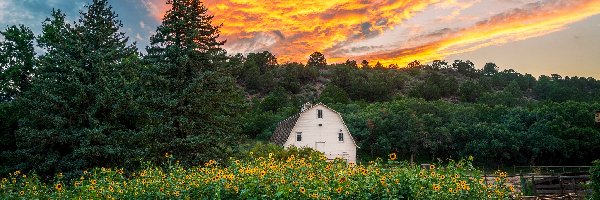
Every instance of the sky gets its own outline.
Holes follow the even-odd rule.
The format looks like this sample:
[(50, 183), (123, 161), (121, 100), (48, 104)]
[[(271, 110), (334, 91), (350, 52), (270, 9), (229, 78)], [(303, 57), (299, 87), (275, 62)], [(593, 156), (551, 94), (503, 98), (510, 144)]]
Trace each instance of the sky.
[[(292, 62), (306, 62), (310, 54), (316, 51), (323, 53), (329, 63), (343, 62), (348, 59), (360, 61), (367, 60), (373, 64), (377, 62), (387, 65), (393, 63), (403, 67), (409, 62), (416, 60), (426, 63), (436, 60), (471, 60), (479, 69), (488, 62), (496, 63), (501, 69), (511, 69), (536, 76), (553, 74), (600, 78), (600, 0), (376, 0), (204, 0), (210, 14), (214, 15), (213, 24), (222, 24), (221, 39), (228, 40), (224, 47), (230, 54), (269, 51), (277, 56), (279, 63)], [(41, 24), (53, 8), (64, 10), (71, 22), (79, 18), (79, 12), (92, 0), (0, 0), (0, 27), (17, 24), (25, 24), (39, 35)], [(109, 0), (124, 26), (123, 30), (143, 53), (149, 39), (170, 7), (165, 0)]]

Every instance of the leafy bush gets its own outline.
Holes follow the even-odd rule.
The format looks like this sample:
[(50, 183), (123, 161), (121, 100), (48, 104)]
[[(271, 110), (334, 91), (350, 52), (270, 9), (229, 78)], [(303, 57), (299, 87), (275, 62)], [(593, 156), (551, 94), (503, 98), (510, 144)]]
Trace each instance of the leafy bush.
[[(327, 162), (324, 156), (301, 149), (293, 149), (288, 151), (277, 150), (263, 157), (261, 152), (248, 154), (245, 161), (231, 159), (226, 167), (212, 160), (202, 166), (198, 166), (186, 168), (176, 162), (162, 167), (154, 167), (149, 165), (135, 173), (127, 174), (121, 169), (98, 168), (85, 172), (80, 178), (70, 181), (64, 180), (62, 175), (58, 174), (52, 183), (45, 184), (35, 175), (27, 176), (18, 171), (10, 174), (8, 178), (3, 178), (0, 187), (0, 198), (5, 199), (25, 198), (30, 199), (70, 199), (74, 198), (131, 199), (157, 199), (170, 198), (193, 199), (246, 199), (267, 198), (288, 199), (293, 198), (306, 199), (310, 198), (333, 199), (396, 199), (400, 198), (415, 199), (508, 199), (514, 197), (512, 186), (507, 186), (502, 175), (491, 184), (480, 178), (481, 172), (473, 168), (469, 160), (453, 161), (444, 166), (440, 165), (425, 169), (402, 162), (394, 161), (396, 154), (390, 155), (390, 160), (385, 163), (380, 160), (370, 162), (365, 165), (349, 163), (339, 160)], [(295, 152), (282, 160), (276, 156)], [(309, 157), (302, 157), (301, 151), (309, 152)], [(172, 158), (168, 153), (165, 157)]]
[(600, 199), (600, 160), (597, 160), (593, 162), (593, 165), (591, 169), (590, 170), (590, 177), (592, 190), (593, 192), (592, 199)]

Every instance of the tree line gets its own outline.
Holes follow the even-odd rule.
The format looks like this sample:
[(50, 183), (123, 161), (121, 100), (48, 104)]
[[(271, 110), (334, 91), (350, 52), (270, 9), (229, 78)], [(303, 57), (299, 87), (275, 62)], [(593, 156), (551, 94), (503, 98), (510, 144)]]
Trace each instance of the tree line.
[[(167, 2), (172, 6), (150, 40), (150, 46), (146, 47), (147, 54), (142, 56), (121, 30), (123, 25), (106, 0), (95, 0), (81, 12), (77, 22), (69, 23), (61, 10), (54, 10), (42, 24), (42, 33), (36, 37), (25, 25), (11, 26), (1, 33), (5, 37), (0, 46), (0, 65), (2, 69), (1, 108), (1, 174), (16, 170), (31, 170), (41, 175), (49, 175), (59, 172), (75, 174), (92, 167), (108, 167), (121, 166), (132, 169), (144, 162), (158, 161), (166, 153), (178, 155), (180, 162), (191, 164), (219, 158), (227, 158), (238, 139), (240, 131), (239, 114), (245, 105), (241, 90), (237, 87), (228, 63), (226, 52), (220, 47), (225, 43), (219, 39), (219, 26), (212, 25), (212, 16), (206, 14), (207, 8), (198, 0), (185, 1), (175, 0)], [(35, 55), (34, 44), (45, 51), (42, 55)]]
[[(277, 57), (268, 51), (246, 54), (228, 55), (219, 36), (220, 25), (214, 25), (206, 7), (198, 0), (168, 0), (171, 7), (151, 38), (145, 54), (141, 53), (122, 31), (122, 24), (106, 0), (93, 0), (80, 14), (78, 22), (69, 23), (61, 10), (54, 10), (42, 24), (42, 34), (36, 35), (25, 25), (10, 26), (0, 33), (4, 38), (0, 43), (0, 135), (0, 175), (17, 170), (34, 171), (42, 176), (60, 172), (75, 175), (90, 167), (123, 167), (134, 170), (144, 162), (159, 163), (166, 153), (176, 156), (180, 162), (190, 165), (235, 156), (241, 144), (256, 140), (268, 140), (277, 122), (294, 114), (305, 101), (324, 102), (342, 113), (359, 144), (359, 156), (366, 159), (394, 152), (408, 159), (456, 158), (472, 154), (480, 162), (492, 161), (520, 164), (587, 163), (598, 149), (598, 128), (593, 126), (593, 109), (599, 109), (600, 82), (592, 78), (551, 76), (535, 77), (510, 70), (500, 71), (495, 64), (489, 63), (479, 70), (469, 61), (435, 61), (427, 65), (416, 61), (405, 67), (349, 60), (343, 63), (329, 64), (322, 53), (316, 52), (310, 55), (306, 64), (294, 62), (278, 63)], [(41, 55), (36, 54), (36, 46), (44, 51)]]

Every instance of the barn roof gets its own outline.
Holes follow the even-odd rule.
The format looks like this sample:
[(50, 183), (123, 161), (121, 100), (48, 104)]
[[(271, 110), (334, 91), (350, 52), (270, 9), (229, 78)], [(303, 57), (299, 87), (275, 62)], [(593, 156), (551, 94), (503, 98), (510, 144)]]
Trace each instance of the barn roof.
[[(318, 105), (321, 105), (331, 110), (337, 114), (340, 118), (345, 128), (349, 131), (340, 113), (330, 108), (324, 104), (320, 102), (319, 103), (312, 105), (309, 107), (304, 109), (300, 112), (278, 123), (278, 125), (275, 130), (271, 138), (271, 142), (275, 143), (275, 144), (283, 146), (288, 139), (290, 134), (292, 130), (295, 126), (301, 114), (309, 110)], [(358, 147), (351, 133), (348, 133), (355, 146)]]

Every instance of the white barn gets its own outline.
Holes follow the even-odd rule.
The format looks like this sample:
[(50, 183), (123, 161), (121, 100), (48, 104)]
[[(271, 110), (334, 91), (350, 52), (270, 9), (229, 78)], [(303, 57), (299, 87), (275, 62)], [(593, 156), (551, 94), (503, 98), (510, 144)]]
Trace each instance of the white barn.
[(328, 159), (334, 159), (337, 157), (344, 159), (348, 162), (356, 162), (356, 154), (357, 146), (353, 138), (339, 113), (332, 109), (321, 103), (313, 105), (306, 103), (302, 108), (301, 112), (279, 123), (271, 138), (271, 142), (286, 147), (294, 146), (299, 147), (309, 147), (322, 152), (326, 155)]

